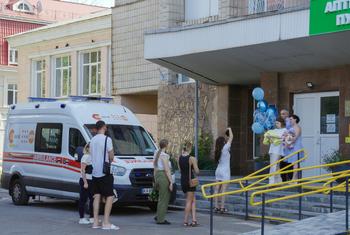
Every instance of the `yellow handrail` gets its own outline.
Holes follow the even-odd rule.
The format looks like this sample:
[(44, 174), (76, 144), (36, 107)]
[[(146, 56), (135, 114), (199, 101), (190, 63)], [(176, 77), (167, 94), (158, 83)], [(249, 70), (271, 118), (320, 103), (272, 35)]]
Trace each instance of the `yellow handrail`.
[[(274, 184), (264, 185), (265, 186), (251, 187), (255, 185), (256, 184), (252, 184), (239, 190), (228, 191), (223, 193), (216, 193), (209, 195), (207, 194), (206, 189), (207, 188), (215, 186), (224, 184), (237, 183), (244, 180), (249, 180), (258, 179), (264, 177), (269, 177), (275, 175), (287, 173), (297, 172), (299, 171), (315, 169), (320, 168), (340, 165), (348, 163), (350, 163), (350, 160), (346, 160), (341, 162), (325, 164), (294, 169), (280, 172), (276, 172), (262, 175), (247, 177), (245, 177), (238, 179), (231, 180), (212, 183), (202, 185), (201, 190), (204, 198), (208, 199), (218, 197), (234, 194), (241, 193), (254, 190), (259, 189), (259, 187), (270, 187), (279, 186), (285, 184), (289, 184), (292, 182), (298, 183), (300, 181), (305, 181), (311, 179), (317, 178), (321, 178), (326, 176), (330, 176), (334, 174), (339, 174), (344, 172), (340, 172), (335, 173), (325, 174), (317, 176), (313, 176), (295, 180), (292, 181), (282, 182)], [(332, 178), (328, 178), (329, 181)], [(329, 189), (328, 186), (327, 189)]]
[[(290, 154), (262, 168), (257, 171), (254, 172), (249, 175), (242, 178), (242, 181), (239, 182), (239, 183), (242, 188), (247, 186), (243, 186), (242, 182), (246, 178), (248, 178), (256, 175), (259, 173), (271, 168), (273, 166), (279, 164), (279, 163), (288, 159), (293, 156), (302, 152), (304, 152), (304, 157), (300, 159), (299, 159), (291, 164), (293, 166), (299, 163), (308, 158), (308, 155), (304, 148), (301, 149)], [(265, 176), (267, 177), (263, 177), (259, 182), (255, 182), (255, 184), (259, 183), (262, 181), (263, 181), (269, 177), (270, 176)], [(283, 168), (278, 170), (277, 172), (281, 172), (291, 166), (287, 166)]]
[[(309, 184), (322, 182), (326, 180), (325, 179), (321, 179), (319, 180), (315, 180), (307, 182), (297, 184), (293, 184), (285, 186), (269, 189), (259, 191), (252, 193), (250, 200), (250, 204), (254, 206), (262, 205), (262, 201), (255, 202), (254, 200), (257, 195), (265, 194), (267, 193), (274, 192), (286, 189), (294, 188), (298, 188), (301, 186)], [(320, 188), (316, 190), (303, 193), (294, 194), (277, 198), (270, 199), (265, 201), (265, 204), (271, 203), (284, 200), (296, 198), (304, 196), (309, 195), (315, 194), (327, 191), (328, 190), (333, 190), (344, 187), (342, 184), (332, 187), (320, 187)], [(340, 178), (344, 178), (348, 176), (350, 176), (350, 172), (347, 174), (341, 174), (340, 176), (332, 177), (333, 181)], [(298, 182), (295, 180), (291, 180), (293, 181), (289, 181), (289, 183)]]

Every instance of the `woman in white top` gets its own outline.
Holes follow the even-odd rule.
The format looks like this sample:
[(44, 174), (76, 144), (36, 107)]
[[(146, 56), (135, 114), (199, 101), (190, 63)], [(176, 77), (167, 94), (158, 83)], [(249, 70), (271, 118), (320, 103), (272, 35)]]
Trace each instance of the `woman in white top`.
[[(270, 164), (272, 164), (279, 160), (280, 160), (280, 158), (284, 156), (283, 142), (282, 140), (284, 135), (287, 131), (285, 121), (283, 118), (280, 117), (276, 120), (275, 125), (275, 129), (268, 132), (267, 133), (266, 137), (269, 141), (270, 145), (269, 153), (270, 157)], [(274, 175), (269, 177), (269, 184), (273, 184), (277, 183), (282, 182), (282, 179), (280, 175)], [(270, 167), (270, 174), (275, 172), (279, 170), (280, 169), (279, 164), (276, 164)]]
[[(88, 224), (93, 223), (93, 197), (91, 188), (92, 184), (92, 166), (91, 157), (89, 149), (89, 144), (87, 144), (84, 148), (84, 154), (82, 158), (81, 159), (81, 177), (79, 181), (80, 187), (79, 209), (80, 218), (79, 223), (80, 224)], [(88, 199), (89, 199), (89, 210), (90, 218), (89, 220), (84, 217), (85, 211), (85, 205)]]
[(169, 225), (170, 223), (165, 218), (167, 211), (171, 193), (173, 189), (173, 184), (171, 174), (171, 164), (169, 160), (170, 156), (164, 152), (168, 145), (168, 141), (163, 138), (160, 142), (160, 146), (159, 150), (155, 153), (154, 160), (154, 164), (155, 186), (158, 191), (159, 191), (159, 195), (157, 207), (157, 214), (155, 218), (157, 224), (162, 224)]
[[(231, 179), (231, 169), (230, 165), (231, 159), (230, 151), (233, 138), (232, 128), (228, 128), (226, 132), (226, 138), (221, 136), (217, 138), (216, 142), (215, 151), (215, 159), (218, 164), (217, 168), (215, 172), (216, 182), (226, 181)], [(214, 211), (216, 212), (225, 213), (229, 211), (225, 207), (225, 196), (220, 197), (215, 197), (215, 206)], [(222, 193), (226, 192), (227, 184), (222, 184), (215, 187), (215, 193)]]

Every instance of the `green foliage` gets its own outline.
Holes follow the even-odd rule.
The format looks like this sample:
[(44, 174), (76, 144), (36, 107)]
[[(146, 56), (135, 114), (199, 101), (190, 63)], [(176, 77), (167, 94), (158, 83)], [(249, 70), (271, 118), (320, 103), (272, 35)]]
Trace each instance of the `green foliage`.
[(266, 153), (266, 154), (260, 156), (254, 159), (255, 162), (269, 162), (270, 161), (270, 157), (269, 154)]
[[(324, 164), (328, 164), (335, 163), (346, 160), (345, 157), (341, 154), (339, 150), (336, 150), (332, 152), (323, 156), (322, 159)], [(332, 171), (332, 167), (325, 167), (328, 172)]]
[[(204, 170), (214, 170), (216, 169), (216, 165), (215, 160), (211, 157), (212, 153), (213, 139), (212, 135), (209, 133), (203, 133), (199, 136), (198, 145), (198, 163), (199, 169)], [(191, 154), (193, 157), (195, 152), (193, 147)]]

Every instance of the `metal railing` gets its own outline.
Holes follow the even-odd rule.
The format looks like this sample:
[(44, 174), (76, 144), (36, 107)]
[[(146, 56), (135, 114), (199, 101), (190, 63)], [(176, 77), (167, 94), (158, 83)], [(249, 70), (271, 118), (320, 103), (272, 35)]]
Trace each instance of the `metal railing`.
[[(339, 172), (301, 178), (301, 172), (307, 170), (318, 169), (326, 167), (332, 167), (350, 163), (350, 160), (334, 163), (300, 168), (300, 164), (297, 169), (290, 170), (286, 170), (286, 167), (279, 170), (273, 173), (258, 175), (257, 174), (284, 160), (298, 153), (298, 161), (293, 164), (298, 164), (307, 158), (307, 155), (304, 149), (302, 149), (287, 156), (274, 163), (271, 164), (258, 171), (243, 178), (220, 182), (206, 184), (201, 187), (202, 191), (203, 197), (210, 200), (210, 234), (213, 235), (213, 198), (218, 197), (236, 194), (245, 193), (245, 218), (261, 218), (261, 234), (264, 234), (265, 219), (286, 222), (294, 221), (289, 219), (267, 216), (265, 214), (265, 204), (296, 198), (299, 198), (299, 220), (302, 220), (302, 197), (304, 196), (323, 193), (324, 194), (330, 194), (330, 212), (333, 212), (333, 193), (336, 191), (341, 192), (345, 192), (346, 198), (346, 231), (348, 231), (349, 224), (348, 217), (349, 210), (348, 199), (348, 179), (350, 175), (350, 170), (341, 171)], [(298, 179), (272, 184), (262, 184), (262, 182), (271, 176), (282, 174), (293, 173), (298, 171)], [(222, 193), (214, 193), (214, 187), (220, 185), (238, 183), (242, 188)], [(266, 200), (266, 194), (288, 189), (294, 189), (298, 189), (296, 193)], [(252, 192), (250, 196), (250, 204), (253, 206), (262, 206), (262, 215), (248, 215), (248, 206), (249, 192)], [(345, 182), (335, 186), (333, 186), (335, 180), (345, 178)], [(299, 159), (299, 155), (301, 152), (305, 152), (305, 157)], [(261, 201), (255, 201), (257, 196), (261, 197)], [(250, 184), (248, 183), (252, 180), (257, 180)], [(314, 185), (324, 183), (321, 185)], [(207, 192), (208, 188), (210, 192)], [(309, 190), (305, 192), (304, 190)]]
[[(179, 23), (184, 26), (189, 25), (201, 24), (204, 23), (211, 22), (223, 19), (229, 19), (246, 17), (251, 16), (258, 16), (266, 13), (269, 14), (277, 14), (297, 10), (308, 9), (310, 6), (310, 0), (235, 0), (229, 4), (222, 4), (218, 11), (218, 15), (211, 14), (206, 17), (197, 19), (185, 20)], [(207, 12), (214, 12), (211, 8), (213, 6), (209, 4)]]

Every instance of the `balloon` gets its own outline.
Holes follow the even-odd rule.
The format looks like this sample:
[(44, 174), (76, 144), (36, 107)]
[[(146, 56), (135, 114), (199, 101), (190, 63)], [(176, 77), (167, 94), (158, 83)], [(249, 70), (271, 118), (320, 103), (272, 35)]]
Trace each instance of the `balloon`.
[(263, 100), (264, 96), (264, 90), (262, 88), (258, 87), (256, 88), (252, 91), (252, 95), (255, 100), (259, 101)]
[(266, 109), (266, 114), (267, 116), (271, 116), (271, 115), (275, 116), (275, 110), (272, 108), (270, 107)]
[(255, 122), (252, 126), (252, 128), (251, 126), (253, 132), (256, 134), (260, 134), (264, 133), (264, 126), (259, 123)]
[(273, 121), (269, 119), (267, 119), (264, 124), (264, 128), (267, 130), (269, 130), (273, 129), (275, 125), (275, 121)]
[(269, 105), (269, 108), (273, 109), (275, 113), (275, 116), (278, 117), (278, 111), (276, 107), (276, 105)]
[(262, 112), (265, 112), (266, 111), (268, 107), (268, 103), (264, 100), (260, 100), (257, 104), (257, 108)]
[(266, 113), (262, 112), (261, 113), (259, 109), (256, 109), (254, 113), (254, 122), (260, 123), (262, 125), (264, 124), (267, 117), (266, 118)]

